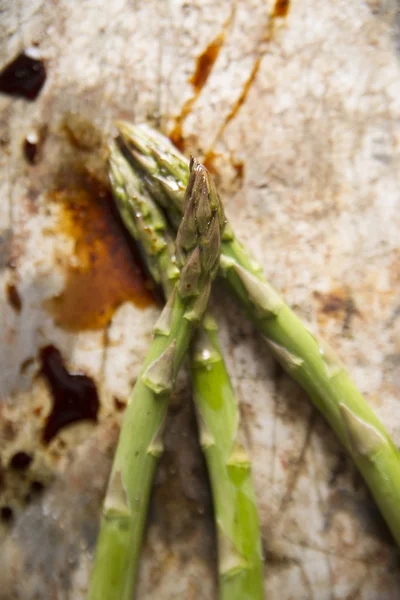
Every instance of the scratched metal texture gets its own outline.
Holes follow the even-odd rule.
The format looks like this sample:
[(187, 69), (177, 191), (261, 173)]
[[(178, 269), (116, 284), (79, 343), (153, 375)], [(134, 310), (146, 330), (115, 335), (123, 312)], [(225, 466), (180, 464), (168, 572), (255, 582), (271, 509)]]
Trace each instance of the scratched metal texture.
[[(391, 433), (396, 444), (400, 444), (400, 297), (399, 238), (400, 216), (400, 80), (396, 4), (389, 1), (293, 0), (285, 17), (278, 17), (272, 0), (219, 1), (133, 0), (69, 2), (65, 0), (0, 0), (0, 67), (26, 47), (36, 43), (46, 61), (48, 78), (36, 102), (0, 96), (0, 287), (1, 507), (11, 507), (14, 517), (2, 512), (0, 600), (81, 600), (86, 594), (102, 498), (122, 414), (115, 409), (114, 397), (126, 400), (145, 353), (158, 310), (154, 304), (143, 309), (129, 301), (118, 308), (106, 328), (71, 333), (56, 326), (43, 301), (62, 290), (73, 241), (66, 235), (48, 235), (60, 215), (45, 195), (64, 156), (66, 142), (58, 127), (66, 111), (76, 111), (108, 133), (116, 116), (149, 121), (167, 133), (180, 128), (186, 152), (207, 157), (215, 172), (228, 214), (238, 234), (261, 263), (268, 277), (297, 313), (337, 349), (358, 386)], [(221, 339), (241, 407), (257, 493), (264, 548), (266, 597), (271, 599), (388, 600), (399, 598), (399, 555), (371, 499), (349, 459), (301, 390), (280, 371), (262, 341), (221, 287), (216, 287), (214, 301), (221, 328)], [(172, 402), (165, 441), (166, 451), (157, 473), (140, 569), (137, 599), (216, 599), (215, 543), (209, 489), (196, 437), (189, 382), (183, 374)], [(101, 404), (98, 424), (81, 423), (64, 430), (47, 446), (42, 444), (43, 415), (50, 411), (51, 396), (39, 372), (38, 348), (50, 343), (59, 349), (69, 370), (84, 372), (95, 381)], [(32, 127), (48, 126), (42, 159), (35, 167), (25, 164), (21, 143)], [(215, 39), (221, 50), (200, 90), (192, 84), (197, 61)], [(29, 452), (34, 459), (26, 472), (14, 472), (8, 463), (17, 450)], [(23, 306), (20, 312), (10, 305), (7, 285), (16, 286)], [(26, 491), (37, 480), (45, 489), (32, 496)], [(81, 162), (94, 160), (90, 152), (79, 153)]]

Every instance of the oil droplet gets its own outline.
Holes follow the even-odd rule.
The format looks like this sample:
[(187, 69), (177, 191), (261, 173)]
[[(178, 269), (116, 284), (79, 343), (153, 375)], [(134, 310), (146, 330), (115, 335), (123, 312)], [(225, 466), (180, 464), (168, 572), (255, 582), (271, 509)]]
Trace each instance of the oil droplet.
[(38, 56), (37, 50), (33, 49), (29, 49), (17, 55), (17, 57), (4, 67), (0, 74), (0, 92), (8, 95), (21, 97), (31, 100), (35, 100), (43, 86), (46, 79), (46, 70), (43, 62)]
[(25, 138), (23, 142), (22, 148), (25, 159), (30, 165), (34, 165), (38, 163), (41, 157), (43, 144), (47, 135), (47, 127), (48, 126), (44, 125), (36, 129), (29, 131)]
[(13, 308), (16, 312), (20, 312), (22, 308), (22, 301), (18, 291), (15, 285), (9, 283), (6, 288), (7, 298), (9, 303)]
[(92, 379), (81, 373), (69, 373), (63, 363), (62, 356), (58, 349), (51, 345), (43, 348), (40, 353), (41, 363), (41, 369), (39, 373), (46, 379), (51, 392), (53, 403), (52, 409), (48, 417), (42, 436), (44, 443), (49, 443), (61, 429), (70, 424), (84, 420), (96, 421), (99, 408), (99, 401), (96, 387)]
[(144, 307), (154, 302), (154, 297), (151, 291), (152, 284), (140, 265), (138, 251), (131, 237), (126, 231), (115, 208), (109, 187), (85, 171), (72, 174), (72, 183), (63, 183), (50, 193), (50, 200), (57, 203), (61, 210), (59, 230), (74, 239), (74, 263), (67, 268), (65, 287), (59, 295), (47, 301), (46, 305), (58, 326), (71, 331), (101, 329), (109, 322), (116, 309), (124, 302), (130, 301), (139, 307)]

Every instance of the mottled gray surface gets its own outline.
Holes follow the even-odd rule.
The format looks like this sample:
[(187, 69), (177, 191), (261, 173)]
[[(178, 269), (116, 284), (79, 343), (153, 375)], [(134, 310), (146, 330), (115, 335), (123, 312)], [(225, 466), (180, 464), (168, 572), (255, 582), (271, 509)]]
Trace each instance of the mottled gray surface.
[[(187, 154), (205, 155), (212, 146), (217, 177), (232, 225), (262, 264), (268, 277), (300, 315), (335, 346), (359, 386), (399, 445), (400, 285), (399, 250), (400, 202), (400, 79), (397, 4), (389, 1), (293, 0), (286, 19), (272, 18), (274, 4), (269, 0), (244, 0), (234, 5), (227, 1), (132, 0), (69, 2), (65, 0), (0, 1), (0, 59), (3, 65), (23, 48), (36, 43), (47, 64), (48, 80), (35, 103), (0, 96), (0, 318), (1, 506), (11, 506), (15, 517), (11, 524), (2, 524), (1, 600), (78, 599), (85, 597), (102, 495), (122, 413), (115, 411), (113, 398), (125, 399), (138, 372), (158, 309), (126, 303), (116, 311), (107, 329), (70, 333), (56, 327), (42, 301), (62, 290), (74, 240), (54, 232), (60, 212), (46, 197), (62, 161), (74, 159), (97, 170), (99, 157), (87, 150), (72, 150), (59, 126), (67, 111), (76, 111), (108, 133), (116, 116), (154, 122), (169, 133), (185, 101), (195, 94), (190, 79), (196, 69), (196, 59), (223, 30), (223, 47), (207, 81), (182, 126)], [(280, 371), (262, 342), (221, 287), (216, 288), (215, 301), (221, 324), (221, 338), (240, 403), (254, 471), (263, 534), (266, 596), (272, 599), (394, 600), (399, 597), (398, 554), (358, 474), (301, 390)], [(164, 457), (158, 471), (141, 567), (138, 599), (216, 598), (215, 545), (209, 493), (202, 459), (196, 440), (188, 383), (184, 377), (172, 403)], [(51, 400), (43, 378), (36, 377), (38, 348), (51, 342), (61, 350), (69, 369), (84, 371), (96, 381), (101, 403), (99, 425), (84, 423), (65, 429), (47, 448), (39, 441)], [(27, 132), (47, 124), (48, 134), (37, 166), (26, 165), (20, 147)], [(11, 455), (22, 449), (35, 456), (27, 472), (13, 472), (8, 466)], [(23, 302), (20, 314), (8, 303), (6, 289), (9, 282), (16, 286)], [(44, 484), (44, 492), (28, 493), (33, 479)], [(233, 119), (227, 118), (242, 95), (243, 102)]]

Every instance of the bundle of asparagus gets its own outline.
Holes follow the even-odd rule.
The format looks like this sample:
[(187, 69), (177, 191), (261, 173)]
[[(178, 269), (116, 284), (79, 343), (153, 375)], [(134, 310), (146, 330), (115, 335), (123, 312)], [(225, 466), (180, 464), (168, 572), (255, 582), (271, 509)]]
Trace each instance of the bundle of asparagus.
[[(334, 352), (327, 344), (316, 338), (291, 310), (264, 277), (262, 270), (236, 238), (232, 229), (227, 222), (221, 246), (220, 274), (227, 282), (245, 311), (265, 337), (266, 342), (284, 369), (305, 389), (313, 403), (326, 419), (354, 461), (370, 489), (398, 545), (400, 544), (400, 454), (386, 430), (364, 398), (355, 387), (343, 365)], [(136, 126), (120, 121), (118, 128), (135, 166), (143, 173), (145, 182), (154, 199), (172, 215), (171, 222), (176, 223), (177, 217), (182, 211), (184, 191), (188, 178), (188, 160), (163, 136), (145, 124)]]
[[(218, 544), (220, 598), (224, 600), (263, 599), (263, 578), (261, 545), (254, 490), (252, 485), (249, 458), (239, 438), (239, 409), (218, 340), (217, 323), (210, 314), (206, 314), (194, 337), (190, 354), (195, 406), (197, 410), (200, 441), (207, 463), (212, 488)], [(147, 192), (138, 174), (133, 171), (114, 142), (110, 147), (110, 178), (115, 201), (127, 229), (144, 249), (149, 269), (155, 281), (162, 286), (166, 298), (171, 298), (176, 277), (175, 252), (167, 221)], [(200, 201), (194, 217), (198, 223), (207, 223), (210, 218), (208, 207)], [(193, 217), (187, 212), (186, 220)], [(192, 243), (189, 236), (185, 244)], [(211, 178), (208, 183), (213, 186)]]
[[(201, 445), (206, 458), (213, 495), (219, 555), (220, 599), (262, 600), (263, 594), (262, 559), (259, 526), (249, 458), (241, 442), (238, 406), (218, 340), (216, 321), (206, 312), (212, 281), (218, 272), (226, 280), (247, 314), (263, 334), (269, 347), (285, 370), (302, 385), (354, 460), (370, 489), (396, 541), (400, 545), (400, 454), (385, 429), (351, 381), (343, 365), (327, 345), (314, 337), (266, 280), (260, 267), (238, 241), (226, 220), (215, 186), (207, 170), (194, 159), (189, 163), (164, 136), (144, 125), (135, 126), (121, 121), (118, 125), (124, 151), (113, 142), (110, 147), (110, 179), (117, 206), (127, 228), (145, 252), (149, 269), (156, 282), (162, 286), (167, 302), (154, 328), (154, 338), (127, 408), (106, 495), (89, 596), (89, 600), (130, 599), (134, 588), (140, 548), (152, 480), (157, 458), (162, 454), (162, 431), (168, 401), (178, 369), (194, 335), (190, 350), (191, 369)], [(177, 234), (175, 247), (163, 209)]]

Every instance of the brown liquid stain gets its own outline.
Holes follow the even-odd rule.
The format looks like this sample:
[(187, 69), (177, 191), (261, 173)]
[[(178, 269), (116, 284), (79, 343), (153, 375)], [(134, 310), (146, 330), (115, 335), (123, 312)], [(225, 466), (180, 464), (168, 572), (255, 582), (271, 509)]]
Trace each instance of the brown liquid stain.
[(34, 363), (34, 359), (31, 357), (29, 357), (22, 362), (20, 366), (20, 374), (23, 375)]
[(272, 14), (272, 18), (276, 18), (277, 17), (282, 18), (286, 17), (289, 11), (290, 7), (290, 0), (276, 0)]
[(97, 150), (101, 148), (103, 142), (101, 132), (95, 127), (93, 123), (78, 113), (68, 112), (63, 117), (62, 127), (66, 134), (71, 145), (79, 150), (88, 152)]
[(22, 301), (20, 297), (19, 293), (15, 285), (9, 283), (8, 285), (7, 283), (6, 291), (8, 303), (12, 306), (15, 311), (19, 313), (21, 311), (22, 307)]
[(114, 406), (117, 411), (120, 412), (126, 409), (127, 404), (126, 401), (120, 399), (116, 397), (114, 397)]
[(66, 426), (84, 420), (96, 421), (99, 408), (99, 401), (96, 387), (92, 379), (81, 373), (69, 373), (65, 367), (60, 352), (52, 345), (42, 348), (40, 355), (41, 361), (40, 374), (46, 379), (52, 395), (53, 405), (45, 426), (42, 436), (43, 442), (47, 444), (56, 436), (58, 432)]
[(42, 156), (43, 146), (45, 142), (48, 131), (47, 125), (43, 125), (36, 129), (29, 131), (25, 138), (23, 142), (22, 148), (24, 157), (27, 162), (31, 165), (35, 165), (39, 163)]
[(209, 161), (213, 154), (215, 158), (214, 149), (215, 145), (222, 135), (228, 125), (240, 110), (246, 99), (250, 89), (258, 73), (260, 66), (262, 57), (260, 55), (255, 61), (249, 76), (246, 81), (239, 96), (232, 109), (224, 120), (203, 160), (203, 163)]
[(238, 179), (243, 179), (244, 175), (244, 163), (241, 161), (232, 161), (232, 165), (236, 172), (236, 175)]
[(216, 153), (212, 151), (208, 151), (202, 162), (202, 163), (207, 169), (211, 174), (216, 174), (217, 170), (215, 166), (215, 160), (221, 156), (221, 154), (220, 153)]
[(183, 152), (185, 148), (185, 141), (183, 135), (182, 127), (186, 119), (191, 112), (193, 106), (199, 96), (211, 73), (225, 40), (227, 31), (232, 21), (234, 14), (234, 9), (224, 25), (223, 29), (207, 47), (197, 58), (195, 72), (189, 80), (194, 90), (194, 94), (184, 103), (180, 114), (176, 117), (174, 125), (169, 135), (170, 139), (179, 150)]
[(64, 178), (64, 182), (50, 193), (50, 199), (60, 207), (61, 213), (57, 233), (65, 234), (74, 240), (74, 264), (67, 267), (65, 287), (59, 295), (46, 302), (48, 308), (58, 326), (71, 331), (92, 330), (100, 329), (107, 325), (116, 309), (125, 302), (132, 302), (137, 306), (143, 308), (154, 302), (150, 281), (145, 275), (140, 265), (138, 251), (116, 212), (109, 187), (85, 171), (71, 173), (71, 179)]
[(338, 288), (326, 294), (315, 291), (313, 294), (320, 304), (320, 310), (318, 316), (319, 323), (323, 323), (326, 318), (331, 318), (342, 321), (342, 329), (343, 333), (348, 333), (351, 328), (353, 317), (363, 318), (362, 314), (357, 308), (353, 299), (347, 290)]
[(272, 11), (270, 17), (267, 28), (267, 32), (264, 40), (267, 44), (273, 39), (275, 31), (275, 27), (276, 19), (282, 20), (288, 15), (290, 7), (290, 0), (276, 0)]

